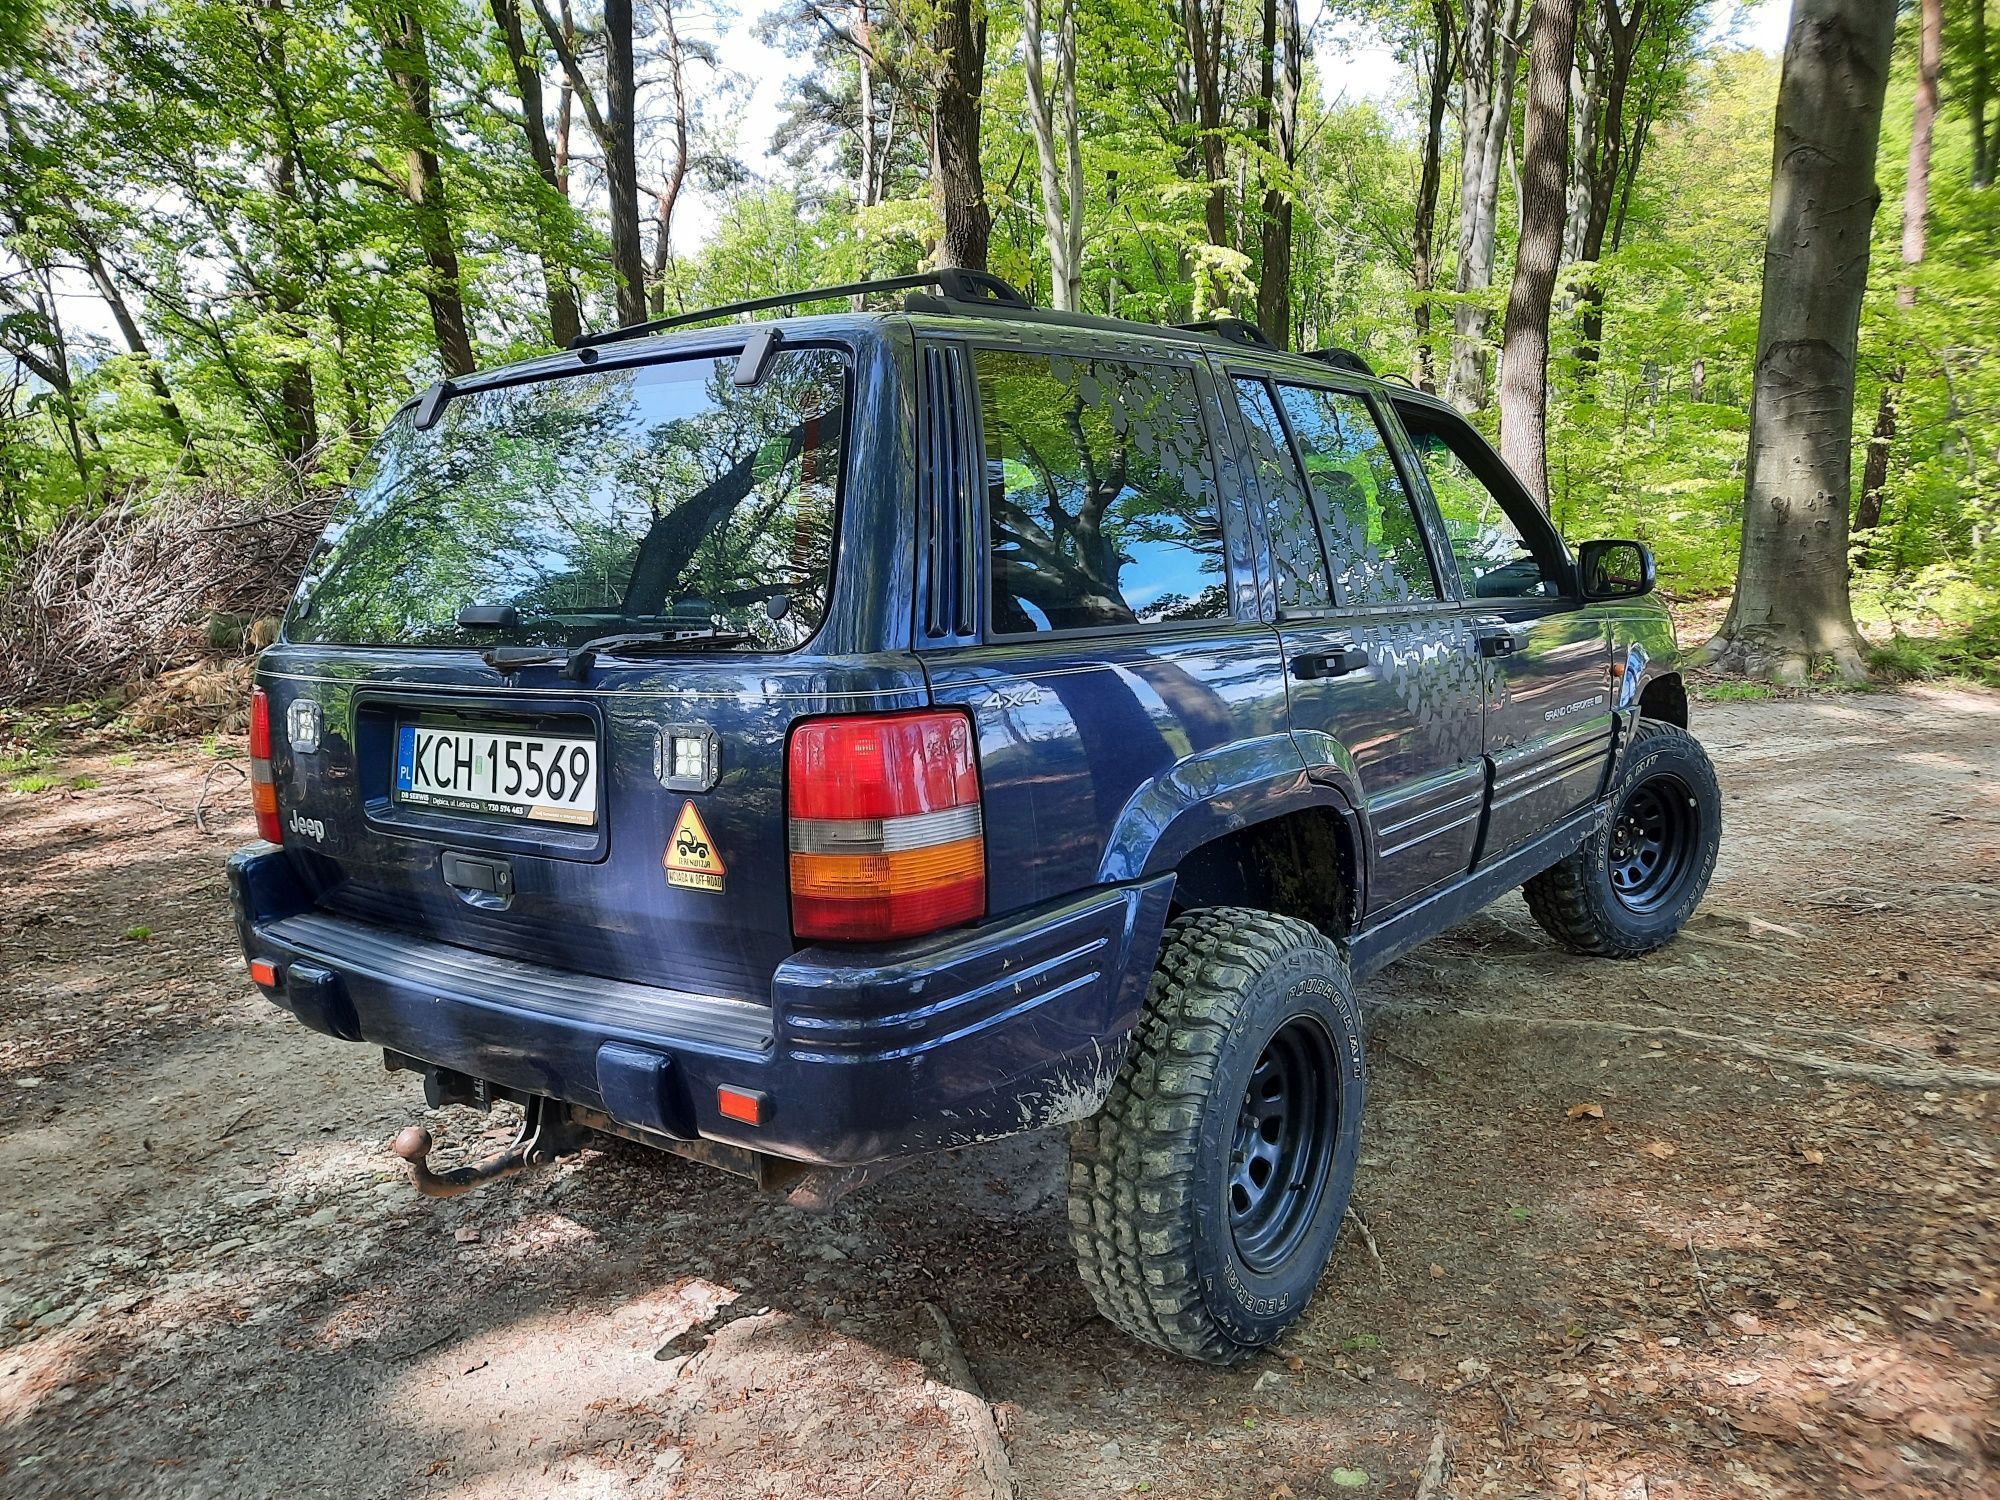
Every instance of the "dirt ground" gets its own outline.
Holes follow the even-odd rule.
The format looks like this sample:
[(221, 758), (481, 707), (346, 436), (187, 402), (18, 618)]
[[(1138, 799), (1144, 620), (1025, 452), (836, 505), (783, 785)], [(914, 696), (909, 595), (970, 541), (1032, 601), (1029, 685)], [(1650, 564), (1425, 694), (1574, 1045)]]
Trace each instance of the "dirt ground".
[(1276, 1350), (1232, 1372), (1195, 1367), (1129, 1343), (1095, 1318), (1068, 1262), (1059, 1136), (1032, 1137), (918, 1165), (813, 1218), (699, 1168), (619, 1148), (442, 1204), (415, 1197), (384, 1147), (400, 1125), (426, 1118), (449, 1160), (511, 1124), (458, 1109), (425, 1115), (418, 1087), (367, 1050), (307, 1034), (253, 994), (231, 942), (221, 869), (250, 826), (240, 781), (191, 744), (132, 757), (82, 753), (54, 769), (98, 785), (0, 797), (0, 1494), (36, 1496), (1170, 1496), (1679, 1497), (2000, 1494), (2000, 695), (1930, 690), (1698, 706), (1697, 728), (1720, 764), (1728, 816), (1719, 878), (1687, 936), (1648, 960), (1617, 966), (1558, 953), (1511, 897), (1371, 981), (1371, 1091), (1356, 1220), (1304, 1321)]

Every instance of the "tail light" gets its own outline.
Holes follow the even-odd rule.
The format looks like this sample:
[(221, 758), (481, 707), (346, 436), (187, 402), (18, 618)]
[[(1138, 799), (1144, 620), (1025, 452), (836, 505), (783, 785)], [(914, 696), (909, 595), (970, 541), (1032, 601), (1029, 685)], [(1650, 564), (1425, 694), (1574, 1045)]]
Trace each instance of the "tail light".
[(787, 781), (793, 926), (796, 936), (809, 939), (878, 940), (920, 934), (978, 918), (985, 910), (983, 827), (972, 723), (962, 712), (922, 711), (910, 713), (819, 719), (800, 724), (790, 741)]
[(249, 734), (250, 779), (258, 836), (272, 843), (282, 843), (283, 831), (279, 816), (271, 763), (272, 744), (268, 695), (262, 688), (253, 688)]

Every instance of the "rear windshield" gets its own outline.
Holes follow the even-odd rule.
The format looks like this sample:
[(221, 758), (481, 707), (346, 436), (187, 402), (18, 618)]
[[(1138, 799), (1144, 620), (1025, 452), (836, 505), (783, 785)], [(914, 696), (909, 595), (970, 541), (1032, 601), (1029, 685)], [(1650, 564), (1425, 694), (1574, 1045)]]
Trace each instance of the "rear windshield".
[[(754, 388), (735, 385), (736, 355), (573, 374), (457, 396), (428, 431), (418, 431), (407, 409), (390, 424), (308, 568), (285, 633), (296, 642), (362, 645), (571, 645), (618, 632), (711, 632), (741, 639), (742, 649), (787, 650), (809, 641), (825, 616), (844, 439), (848, 366), (836, 350), (779, 351)], [(460, 627), (458, 613), (469, 605), (501, 611), (502, 626)]]

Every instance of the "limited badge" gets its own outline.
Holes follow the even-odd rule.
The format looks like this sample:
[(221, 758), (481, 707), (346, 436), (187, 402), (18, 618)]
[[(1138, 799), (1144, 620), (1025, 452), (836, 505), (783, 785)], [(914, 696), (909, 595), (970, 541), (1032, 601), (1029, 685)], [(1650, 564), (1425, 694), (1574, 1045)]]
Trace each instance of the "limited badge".
[(693, 802), (689, 800), (685, 803), (670, 835), (664, 857), (667, 881), (670, 885), (719, 893), (724, 889), (725, 866)]

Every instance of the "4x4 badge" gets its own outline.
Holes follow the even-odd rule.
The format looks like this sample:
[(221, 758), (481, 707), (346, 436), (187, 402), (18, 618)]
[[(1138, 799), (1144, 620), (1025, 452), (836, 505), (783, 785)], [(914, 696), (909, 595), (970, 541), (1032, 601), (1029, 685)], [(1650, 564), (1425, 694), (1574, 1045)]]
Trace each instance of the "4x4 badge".
[(689, 800), (685, 803), (669, 837), (664, 856), (667, 882), (671, 885), (719, 893), (724, 889), (725, 866), (693, 802)]

